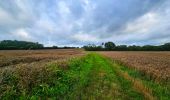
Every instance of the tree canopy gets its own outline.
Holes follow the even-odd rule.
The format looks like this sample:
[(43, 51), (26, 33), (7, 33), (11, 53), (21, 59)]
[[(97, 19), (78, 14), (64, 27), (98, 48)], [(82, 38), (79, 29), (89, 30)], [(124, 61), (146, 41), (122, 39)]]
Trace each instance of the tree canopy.
[(13, 40), (2, 40), (4, 41), (0, 41), (0, 50), (13, 50), (28, 49), (42, 49), (43, 47), (43, 45), (38, 43), (37, 41), (36, 43), (32, 42), (21, 41)]
[[(84, 49), (88, 51), (106, 51), (104, 50), (111, 51), (170, 51), (170, 43), (166, 43), (162, 45), (157, 46), (151, 45), (138, 46), (134, 45), (129, 46), (125, 45), (115, 45), (115, 43), (111, 42), (107, 42), (105, 43), (101, 43), (103, 44), (96, 46), (98, 45), (92, 44), (94, 45), (90, 45), (84, 46)], [(103, 46), (104, 44), (104, 48)]]
[[(126, 46), (128, 45), (116, 45), (115, 43), (108, 41), (110, 42), (102, 43), (101, 45), (89, 44), (83, 47), (85, 50), (90, 51), (107, 51), (105, 50), (110, 51), (170, 51), (170, 43), (166, 43), (162, 45), (157, 46), (151, 45), (138, 46), (136, 45)], [(38, 42), (29, 42), (25, 41), (9, 40), (2, 40), (4, 41), (0, 41), (0, 50), (22, 50), (39, 49), (69, 49), (78, 48), (76, 47), (60, 47), (56, 46), (50, 47), (44, 47), (43, 44), (39, 44)]]
[(106, 42), (104, 45), (106, 50), (114, 50), (116, 46), (113, 42)]

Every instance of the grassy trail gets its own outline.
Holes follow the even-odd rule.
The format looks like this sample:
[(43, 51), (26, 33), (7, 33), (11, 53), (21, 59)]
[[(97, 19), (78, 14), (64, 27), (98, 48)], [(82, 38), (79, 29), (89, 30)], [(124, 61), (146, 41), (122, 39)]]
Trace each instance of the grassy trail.
[(116, 75), (116, 71), (113, 67), (109, 60), (97, 54), (91, 54), (93, 65), (91, 72), (87, 77), (89, 77), (87, 85), (82, 87), (80, 93), (81, 93), (81, 97), (80, 98), (85, 100), (90, 99), (95, 100), (93, 99), (100, 100), (111, 100), (116, 99), (114, 100), (121, 99), (125, 100), (130, 99), (144, 99), (143, 95), (134, 89), (133, 89), (131, 84), (130, 81), (124, 79)]
[[(124, 78), (118, 75), (117, 69), (115, 68), (110, 60), (97, 54), (89, 54), (85, 59), (80, 61), (79, 64), (82, 69), (78, 72), (79, 74), (74, 76), (79, 76), (79, 79), (78, 83), (75, 84), (72, 90), (73, 91), (68, 92), (66, 96), (65, 95), (65, 99), (69, 99), (76, 100), (74, 99), (93, 100), (118, 100), (116, 99), (123, 100), (128, 100), (135, 99), (142, 100), (144, 99), (144, 95), (141, 91), (137, 91), (137, 90), (133, 88), (133, 85), (131, 81)], [(74, 71), (78, 64), (74, 65), (73, 63), (73, 66), (76, 66), (74, 69)], [(88, 71), (87, 69), (88, 67)]]
[[(35, 100), (42, 99), (46, 100), (47, 99), (52, 99), (57, 100), (55, 99), (64, 100), (154, 100), (158, 98), (158, 99), (163, 100), (169, 99), (168, 94), (169, 96), (169, 90), (165, 87), (161, 86), (157, 87), (156, 83), (151, 82), (141, 78), (138, 74), (139, 74), (137, 71), (131, 70), (118, 64), (110, 59), (98, 54), (94, 53), (91, 53), (81, 58), (71, 60), (67, 65), (67, 68), (63, 69), (59, 65), (53, 64), (49, 64), (49, 65), (45, 70), (46, 74), (42, 77), (42, 80), (38, 80), (41, 82), (39, 83), (34, 85), (31, 90), (29, 88), (29, 91), (25, 89), (23, 90), (17, 87), (19, 85), (12, 85), (12, 90), (8, 90), (2, 95), (0, 99), (15, 99), (19, 97), (19, 99), (30, 99)], [(12, 82), (14, 80), (8, 80)], [(18, 79), (17, 77), (13, 79)], [(148, 82), (148, 84), (144, 83)]]

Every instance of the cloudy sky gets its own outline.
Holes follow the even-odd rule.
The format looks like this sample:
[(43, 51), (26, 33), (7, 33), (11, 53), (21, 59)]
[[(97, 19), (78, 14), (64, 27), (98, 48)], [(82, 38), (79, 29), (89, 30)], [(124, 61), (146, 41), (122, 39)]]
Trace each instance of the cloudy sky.
[(65, 45), (70, 46), (81, 46), (90, 43), (100, 44), (100, 43), (108, 41), (112, 41), (117, 44), (121, 44), (134, 45), (132, 44), (141, 45), (150, 44), (157, 45), (162, 44), (166, 42), (170, 42), (170, 0), (0, 0), (0, 40), (19, 40), (32, 41), (42, 43), (46, 46), (58, 45), (61, 46)]

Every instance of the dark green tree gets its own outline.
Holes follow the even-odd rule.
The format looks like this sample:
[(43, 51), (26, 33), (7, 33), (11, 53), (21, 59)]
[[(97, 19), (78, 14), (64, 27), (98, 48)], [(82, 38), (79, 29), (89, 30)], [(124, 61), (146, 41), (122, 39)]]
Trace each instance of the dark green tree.
[(128, 49), (127, 45), (119, 45), (117, 46), (116, 46), (115, 50), (122, 51), (127, 51)]
[(20, 50), (25, 49), (42, 49), (43, 47), (43, 45), (38, 43), (39, 42), (33, 43), (35, 42), (20, 41), (14, 40), (15, 41), (11, 40), (2, 40), (4, 41), (0, 41), (0, 50), (18, 50), (22, 49)]
[(114, 50), (116, 46), (113, 42), (106, 42), (104, 45), (106, 50)]
[(94, 44), (90, 44), (88, 45), (83, 47), (85, 50), (90, 51), (99, 51), (103, 50), (102, 46), (97, 46)]
[(165, 51), (169, 51), (170, 49), (170, 43), (165, 43), (165, 44), (161, 46), (161, 50)]

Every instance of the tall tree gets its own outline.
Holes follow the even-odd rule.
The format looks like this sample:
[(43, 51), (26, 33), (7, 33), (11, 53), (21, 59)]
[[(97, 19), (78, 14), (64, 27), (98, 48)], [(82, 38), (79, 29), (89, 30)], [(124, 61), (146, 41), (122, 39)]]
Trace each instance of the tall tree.
[(105, 45), (105, 49), (108, 50), (114, 50), (116, 46), (113, 42), (106, 42)]

